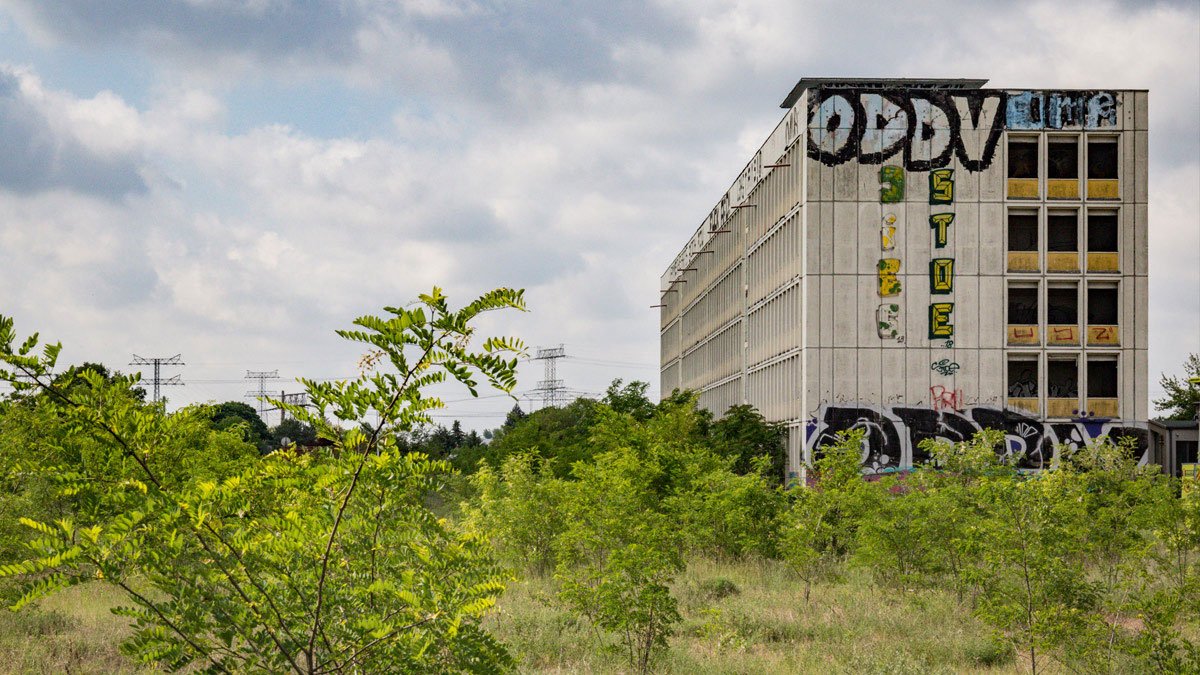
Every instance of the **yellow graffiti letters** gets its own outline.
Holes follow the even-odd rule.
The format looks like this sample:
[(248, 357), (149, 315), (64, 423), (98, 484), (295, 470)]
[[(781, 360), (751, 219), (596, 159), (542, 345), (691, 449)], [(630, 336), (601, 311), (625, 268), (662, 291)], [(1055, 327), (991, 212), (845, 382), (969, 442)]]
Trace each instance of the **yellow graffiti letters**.
[(879, 260), (878, 265), (879, 291), (880, 296), (887, 297), (898, 295), (901, 290), (901, 284), (897, 276), (900, 270), (901, 266), (900, 260), (895, 258), (885, 258)]
[(954, 170), (946, 168), (932, 170), (929, 174), (929, 204), (949, 204), (953, 203), (954, 197)]
[(930, 226), (934, 233), (934, 242), (935, 248), (944, 248), (948, 242), (949, 229), (955, 218), (955, 213), (942, 213), (932, 214), (929, 219)]
[(931, 294), (948, 294), (953, 291), (954, 265), (954, 259), (948, 258), (936, 258), (930, 261), (930, 290)]
[(932, 303), (929, 308), (930, 320), (929, 339), (941, 339), (953, 337), (954, 331), (954, 327), (951, 321), (954, 303)]

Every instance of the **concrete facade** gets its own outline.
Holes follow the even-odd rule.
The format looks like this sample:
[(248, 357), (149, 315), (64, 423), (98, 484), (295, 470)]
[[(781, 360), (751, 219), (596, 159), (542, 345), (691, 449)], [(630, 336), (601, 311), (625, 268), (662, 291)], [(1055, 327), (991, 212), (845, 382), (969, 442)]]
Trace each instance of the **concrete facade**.
[(983, 426), (1005, 430), (1009, 452), (1023, 452), (1028, 468), (1045, 465), (1059, 443), (1082, 443), (1100, 435), (1132, 435), (1147, 449), (1147, 92), (987, 90), (981, 80), (813, 80), (802, 80), (783, 103), (787, 113), (661, 277), (661, 392), (687, 388), (699, 392), (701, 405), (720, 416), (731, 404), (748, 403), (789, 428), (789, 472), (799, 473), (814, 449), (841, 429), (865, 428), (864, 461), (867, 472), (898, 471), (924, 459), (919, 441), (933, 436), (961, 440)]

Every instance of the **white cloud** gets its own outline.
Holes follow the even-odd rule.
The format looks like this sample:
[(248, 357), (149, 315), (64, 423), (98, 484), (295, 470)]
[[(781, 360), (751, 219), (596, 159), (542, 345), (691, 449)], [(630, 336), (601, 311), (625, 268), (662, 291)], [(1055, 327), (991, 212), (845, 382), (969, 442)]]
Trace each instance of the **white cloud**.
[[(184, 378), (236, 379), (243, 368), (281, 368), (286, 376), (351, 374), (355, 353), (330, 335), (357, 314), (408, 300), (438, 283), (457, 301), (501, 283), (529, 287), (530, 314), (490, 317), (487, 325), (596, 361), (657, 363), (657, 277), (780, 117), (777, 104), (800, 76), (982, 76), (1001, 86), (1126, 86), (1151, 88), (1152, 160), (1152, 371), (1179, 363), (1200, 329), (1196, 267), (1198, 144), (1194, 112), (1200, 108), (1196, 7), (1185, 3), (1138, 8), (1107, 3), (963, 3), (949, 16), (941, 3), (920, 3), (893, 13), (826, 3), (670, 2), (578, 10), (501, 8), (488, 3), (417, 0), (403, 5), (359, 0), (308, 10), (293, 1), (240, 5), (212, 0), (151, 11), (133, 1), (100, 4), (0, 1), (26, 33), (41, 32), (48, 63), (65, 58), (64, 43), (93, 59), (128, 53), (151, 62), (149, 92), (128, 93), (99, 73), (87, 95), (37, 78), (38, 68), (2, 71), (17, 79), (22, 123), (106, 171), (43, 171), (25, 190), (0, 185), (0, 288), (37, 280), (0, 310), (17, 314), (25, 328), (45, 328), (99, 360), (120, 364), (130, 350), (184, 353), (190, 364)], [(243, 109), (231, 92), (264, 84), (283, 91), (297, 83), (320, 90), (325, 81), (331, 97), (312, 104), (333, 118), (347, 105), (336, 97), (347, 90), (387, 111), (378, 131), (334, 135), (260, 119), (272, 112)], [(600, 392), (611, 377), (658, 379), (655, 369), (566, 361), (559, 369), (572, 388)], [(177, 402), (212, 396), (240, 399), (245, 385), (208, 383), (172, 392)], [(492, 400), (457, 409), (466, 412), (510, 407)], [(532, 387), (542, 373), (526, 367), (522, 387)]]

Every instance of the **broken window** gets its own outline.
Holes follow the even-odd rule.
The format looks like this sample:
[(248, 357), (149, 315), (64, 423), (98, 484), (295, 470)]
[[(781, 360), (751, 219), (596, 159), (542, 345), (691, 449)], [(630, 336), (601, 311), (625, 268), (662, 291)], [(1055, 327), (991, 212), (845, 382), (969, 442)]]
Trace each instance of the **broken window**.
[(1051, 211), (1048, 216), (1047, 227), (1047, 250), (1054, 252), (1078, 252), (1078, 219), (1075, 211)]
[(1008, 178), (1038, 178), (1038, 146), (1036, 138), (1027, 138), (1015, 137), (1008, 140)]
[(1010, 287), (1008, 293), (1008, 324), (1017, 325), (1033, 325), (1038, 324), (1038, 289), (1034, 287)]
[(1048, 168), (1048, 179), (1075, 179), (1079, 178), (1078, 153), (1078, 138), (1055, 138), (1051, 137), (1048, 147), (1048, 154), (1047, 158)]
[(1103, 138), (1101, 139), (1089, 139), (1087, 145), (1087, 179), (1116, 179), (1118, 175), (1118, 152), (1116, 138)]
[(1047, 295), (1047, 324), (1058, 325), (1078, 324), (1078, 292), (1075, 286), (1069, 287), (1049, 287)]
[(1113, 287), (1089, 287), (1087, 291), (1087, 324), (1092, 325), (1116, 325), (1118, 321), (1118, 302), (1117, 289)]
[(1087, 365), (1087, 394), (1089, 398), (1116, 398), (1118, 394), (1117, 363), (1115, 359), (1089, 359)]
[(1007, 365), (1008, 397), (1013, 398), (1038, 398), (1038, 372), (1037, 361), (1026, 359), (1009, 359)]
[(1016, 213), (1008, 214), (1008, 251), (1038, 251), (1038, 219), (1036, 213)]
[(1087, 218), (1087, 251), (1092, 252), (1116, 252), (1118, 248), (1118, 235), (1117, 214), (1113, 212), (1089, 212)]
[(1050, 360), (1047, 364), (1047, 386), (1049, 398), (1077, 398), (1079, 394), (1078, 364), (1074, 359), (1069, 360)]

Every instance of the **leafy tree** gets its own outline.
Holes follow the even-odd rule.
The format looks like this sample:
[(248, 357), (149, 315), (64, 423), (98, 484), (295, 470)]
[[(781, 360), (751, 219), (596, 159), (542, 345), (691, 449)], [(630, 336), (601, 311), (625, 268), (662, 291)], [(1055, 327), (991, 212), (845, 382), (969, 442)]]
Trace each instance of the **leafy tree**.
[[(85, 373), (93, 373), (97, 375), (106, 383), (111, 384), (119, 380), (122, 376), (119, 371), (110, 371), (104, 364), (85, 362), (81, 364), (72, 366), (63, 373), (54, 377), (54, 381), (57, 386), (67, 388), (78, 386), (89, 386), (86, 379), (79, 376)], [(145, 402), (146, 390), (140, 386), (129, 387), (132, 397), (141, 402)]]
[[(220, 480), (166, 481), (157, 458), (174, 447), (170, 417), (102, 387), (96, 374), (84, 374), (92, 387), (67, 393), (46, 378), (60, 348), (53, 344), (35, 356), (36, 336), (15, 347), (11, 319), (0, 319), (0, 362), (34, 380), (12, 382), (20, 390), (36, 387), (47, 393), (40, 403), (127, 461), (134, 476), (118, 483), (93, 484), (84, 477), (62, 477), (66, 491), (90, 489), (114, 516), (63, 518), (53, 522), (23, 520), (37, 534), (26, 562), (0, 567), (0, 575), (21, 577), (27, 584), (16, 608), (69, 585), (100, 578), (123, 589), (132, 605), (119, 611), (134, 620), (134, 634), (123, 644), (126, 652), (147, 663), (212, 671), (371, 672), (492, 672), (511, 664), (510, 656), (479, 624), (505, 583), (483, 540), (432, 516), (422, 503), (425, 493), (437, 487), (450, 466), (419, 454), (398, 452), (394, 433), (429, 421), (428, 411), (443, 404), (421, 390), (452, 377), (474, 394), (480, 377), (506, 393), (514, 388), (517, 359), (504, 356), (524, 349), (517, 340), (490, 338), (477, 351), (470, 348), (471, 321), (483, 311), (524, 307), (520, 291), (492, 290), (460, 310), (452, 310), (437, 288), (412, 308), (385, 308), (386, 316), (360, 316), (353, 330), (338, 331), (344, 338), (367, 345), (384, 369), (347, 382), (304, 382), (316, 410), (280, 404), (334, 444), (329, 453), (274, 453)], [(369, 435), (355, 424), (368, 416), (379, 419)], [(345, 432), (327, 417), (353, 425)]]
[(564, 499), (567, 527), (558, 539), (558, 566), (556, 575), (561, 585), (560, 598), (602, 630), (616, 634), (626, 649), (631, 668), (643, 673), (648, 672), (653, 651), (666, 645), (674, 625), (681, 620), (676, 599), (671, 595), (669, 585), (684, 566), (681, 534), (675, 522), (657, 509), (662, 467), (642, 459), (630, 447), (605, 453), (594, 462), (575, 464), (576, 480), (564, 483)]
[(608, 406), (618, 413), (627, 414), (640, 421), (650, 420), (655, 411), (655, 405), (646, 397), (645, 393), (650, 385), (646, 382), (640, 381), (633, 381), (623, 386), (623, 379), (614, 379), (609, 385), (601, 402)]
[(709, 443), (717, 453), (733, 460), (733, 472), (744, 475), (754, 470), (754, 460), (760, 457), (767, 457), (766, 474), (776, 483), (783, 483), (787, 460), (786, 436), (787, 432), (785, 425), (769, 422), (752, 406), (744, 404), (730, 407), (722, 418), (712, 423), (708, 430)]
[(1184, 374), (1183, 378), (1163, 374), (1160, 379), (1160, 385), (1165, 392), (1163, 397), (1154, 401), (1156, 410), (1168, 412), (1165, 419), (1174, 420), (1192, 420), (1197, 419), (1198, 406), (1200, 406), (1200, 384), (1192, 381), (1200, 377), (1200, 354), (1193, 353), (1188, 356), (1183, 365)]
[(1097, 607), (1099, 588), (1088, 579), (1081, 555), (1085, 513), (1080, 487), (1066, 473), (1049, 471), (1034, 479), (1003, 477), (986, 480), (979, 484), (978, 495), (986, 516), (981, 522), (983, 544), (981, 551), (986, 573), (980, 580), (982, 591), (976, 613), (1001, 633), (1019, 653), (1026, 653), (1033, 673), (1037, 672), (1045, 655), (1094, 632), (1093, 611)]
[(588, 442), (598, 403), (594, 400), (580, 398), (562, 407), (550, 407), (541, 409), (529, 414), (493, 440), (484, 453), (485, 460), (494, 468), (498, 468), (508, 456), (519, 454), (532, 453), (547, 460), (554, 474), (561, 477), (569, 475), (571, 467), (576, 462), (590, 460), (596, 453), (596, 449)]
[(286, 444), (309, 445), (317, 440), (318, 434), (314, 427), (300, 419), (289, 417), (270, 429), (269, 439), (272, 449), (279, 448)]
[(544, 576), (554, 568), (556, 561), (555, 541), (567, 524), (563, 501), (563, 481), (554, 477), (544, 459), (530, 455), (516, 455), (506, 458), (498, 472), (485, 465), (470, 478), (478, 497), (474, 504), (467, 507), (468, 523), (478, 531), (490, 534), (497, 549), (507, 561), (538, 576)]
[(793, 487), (790, 492), (791, 503), (783, 518), (780, 536), (780, 555), (805, 583), (804, 599), (809, 602), (812, 585), (819, 581), (838, 579), (844, 561), (852, 547), (861, 519), (861, 492), (872, 489), (862, 480), (860, 457), (863, 436), (861, 431), (840, 433), (836, 443), (822, 448), (808, 469), (810, 484)]
[(214, 428), (223, 430), (239, 428), (246, 441), (259, 448), (260, 452), (264, 453), (272, 449), (272, 437), (271, 432), (256, 410), (251, 406), (241, 401), (228, 401), (218, 404), (207, 406), (211, 413), (212, 424)]

